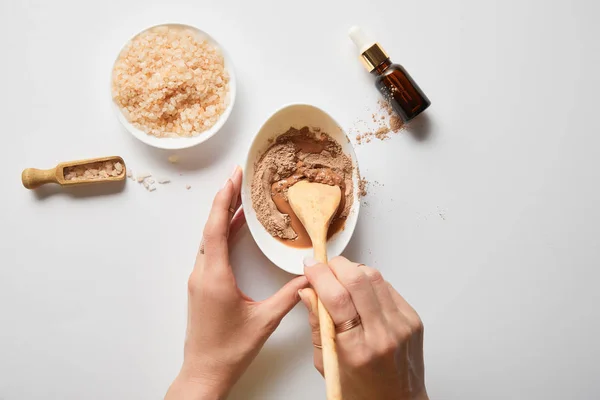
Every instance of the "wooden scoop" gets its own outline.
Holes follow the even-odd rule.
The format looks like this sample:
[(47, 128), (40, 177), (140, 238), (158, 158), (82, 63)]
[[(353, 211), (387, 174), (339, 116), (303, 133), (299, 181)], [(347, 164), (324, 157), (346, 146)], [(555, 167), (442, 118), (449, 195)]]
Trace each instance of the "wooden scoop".
[[(35, 189), (42, 185), (49, 183), (55, 183), (64, 186), (77, 185), (93, 183), (111, 182), (124, 180), (126, 176), (126, 169), (125, 164), (122, 158), (117, 156), (106, 157), (66, 162), (58, 164), (54, 169), (42, 170), (31, 168), (25, 169), (22, 173), (22, 182), (25, 188), (30, 189)], [(122, 171), (116, 176), (109, 176), (104, 178), (100, 177), (93, 179), (83, 179), (83, 177), (70, 180), (65, 179), (65, 170), (72, 167), (83, 166), (90, 164), (107, 162), (108, 161), (122, 164)]]
[[(326, 245), (328, 228), (339, 206), (341, 199), (341, 191), (339, 187), (305, 181), (300, 181), (288, 189), (288, 201), (296, 215), (304, 226), (312, 241), (315, 260), (327, 263), (327, 249)], [(330, 315), (318, 298), (318, 309), (322, 346), (325, 379), (328, 400), (342, 400), (339, 367), (335, 341), (335, 327)]]

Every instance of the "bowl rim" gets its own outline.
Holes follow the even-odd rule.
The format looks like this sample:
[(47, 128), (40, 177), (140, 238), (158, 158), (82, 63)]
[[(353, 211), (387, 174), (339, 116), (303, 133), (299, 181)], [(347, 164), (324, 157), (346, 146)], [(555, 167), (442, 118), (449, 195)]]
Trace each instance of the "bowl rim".
[[(251, 184), (249, 175), (246, 167), (256, 161), (251, 159), (251, 152), (256, 140), (266, 124), (276, 115), (289, 108), (301, 106), (312, 108), (328, 116), (339, 128), (342, 133), (349, 139), (347, 132), (341, 126), (335, 118), (321, 107), (311, 104), (302, 102), (300, 103), (288, 103), (277, 109), (266, 118), (252, 137), (248, 145), (246, 155), (243, 166), (244, 170), (241, 193), (243, 205), (248, 217), (252, 219), (256, 219), (257, 224), (248, 221), (247, 225), (253, 239), (263, 254), (274, 264), (279, 268), (289, 273), (297, 275), (301, 275), (298, 270), (279, 263), (272, 256), (262, 241), (257, 239), (258, 229), (266, 230), (257, 218), (256, 213), (253, 207), (251, 196)], [(354, 174), (353, 179), (354, 185), (353, 192), (354, 200), (351, 212), (353, 217), (347, 219), (344, 229), (338, 232), (328, 239), (328, 244), (332, 239), (339, 240), (339, 254), (343, 253), (353, 237), (358, 221), (361, 203), (360, 201), (358, 183), (360, 179), (360, 171), (356, 154), (354, 147), (350, 141), (347, 142), (352, 151), (349, 155), (354, 163), (353, 168)], [(248, 215), (248, 207), (252, 208), (251, 215)], [(349, 232), (342, 238), (341, 236), (343, 232)], [(304, 249), (295, 249), (310, 251), (311, 247)], [(292, 247), (279, 242), (281, 246)], [(249, 204), (243, 202), (246, 197)]]
[[(116, 57), (112, 65), (110, 76), (109, 88), (110, 100), (117, 117), (122, 126), (132, 135), (137, 139), (145, 144), (156, 148), (168, 150), (180, 150), (193, 147), (207, 141), (218, 133), (229, 118), (235, 103), (237, 88), (237, 83), (234, 66), (228, 53), (224, 47), (211, 35), (205, 31), (192, 25), (181, 23), (161, 23), (144, 29), (134, 35), (123, 44)], [(225, 68), (229, 75), (229, 88), (227, 93), (228, 101), (228, 105), (219, 118), (211, 128), (195, 136), (189, 137), (177, 137), (159, 138), (147, 133), (131, 124), (127, 119), (119, 106), (115, 101), (112, 94), (113, 73), (115, 65), (126, 46), (139, 35), (152, 29), (163, 26), (178, 27), (190, 29), (198, 33), (219, 50), (223, 56)]]

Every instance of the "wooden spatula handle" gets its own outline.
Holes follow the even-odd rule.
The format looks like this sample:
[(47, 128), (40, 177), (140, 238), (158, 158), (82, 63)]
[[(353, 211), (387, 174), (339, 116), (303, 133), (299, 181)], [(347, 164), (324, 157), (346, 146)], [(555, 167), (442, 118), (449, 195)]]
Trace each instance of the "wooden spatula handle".
[[(338, 357), (336, 347), (335, 336), (336, 336), (334, 323), (331, 317), (319, 298), (318, 301), (318, 309), (320, 328), (322, 351), (327, 400), (342, 400), (342, 395)], [(317, 261), (327, 263), (327, 254), (326, 245), (320, 245), (314, 242), (314, 256)]]
[(59, 183), (56, 176), (56, 168), (45, 170), (41, 170), (33, 168), (26, 168), (22, 173), (22, 182), (25, 188), (30, 189), (34, 189), (42, 185), (49, 183)]
[(326, 384), (327, 400), (342, 400), (339, 366), (338, 358), (335, 341), (335, 327), (331, 317), (323, 305), (319, 297), (318, 302), (318, 307), (320, 326), (324, 373)]

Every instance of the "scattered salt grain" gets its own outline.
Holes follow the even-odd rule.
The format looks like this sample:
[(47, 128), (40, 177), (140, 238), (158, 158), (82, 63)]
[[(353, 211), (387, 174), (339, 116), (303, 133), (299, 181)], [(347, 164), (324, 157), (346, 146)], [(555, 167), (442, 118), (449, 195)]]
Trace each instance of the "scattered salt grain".
[(152, 175), (148, 173), (144, 173), (139, 175), (138, 174), (137, 179), (136, 177), (138, 183), (140, 183), (144, 181), (147, 178), (151, 176)]
[(186, 189), (189, 190), (191, 189), (191, 186), (190, 185), (186, 185)]
[[(139, 174), (135, 176), (132, 170), (127, 169), (127, 174), (135, 181), (142, 185), (147, 191), (151, 192), (156, 190), (157, 188), (154, 184), (166, 184), (171, 182), (169, 178), (165, 177), (155, 178), (152, 174), (148, 172)], [(115, 166), (115, 170), (119, 167)], [(123, 168), (121, 172), (124, 172)]]
[(151, 178), (150, 177), (146, 177), (142, 182), (143, 186), (150, 192), (156, 190), (156, 187), (153, 185), (155, 181)]

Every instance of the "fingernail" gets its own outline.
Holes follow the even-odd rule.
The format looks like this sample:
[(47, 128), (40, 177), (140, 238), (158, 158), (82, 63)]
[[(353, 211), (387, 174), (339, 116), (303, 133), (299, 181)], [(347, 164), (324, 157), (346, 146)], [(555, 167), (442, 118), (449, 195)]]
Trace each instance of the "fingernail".
[(227, 187), (228, 183), (232, 181), (228, 178), (224, 184), (223, 187), (223, 189)]
[(305, 257), (303, 261), (304, 266), (306, 267), (310, 267), (314, 266), (318, 264), (318, 261), (312, 257)]
[(231, 175), (231, 177), (234, 177), (237, 172), (239, 168), (238, 164), (237, 166), (236, 164)]

